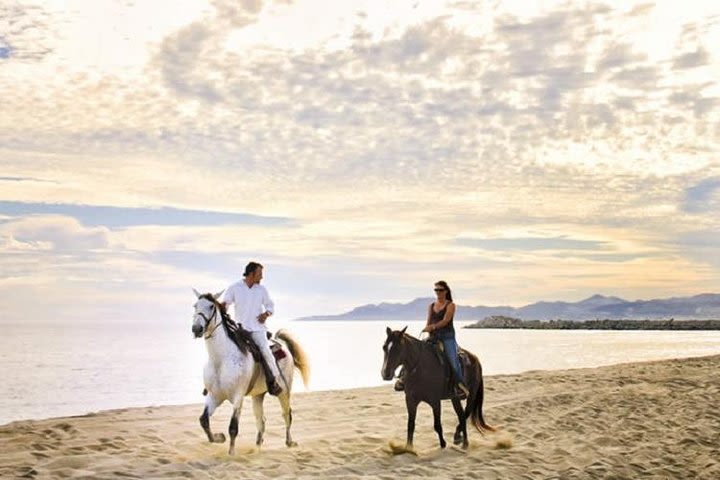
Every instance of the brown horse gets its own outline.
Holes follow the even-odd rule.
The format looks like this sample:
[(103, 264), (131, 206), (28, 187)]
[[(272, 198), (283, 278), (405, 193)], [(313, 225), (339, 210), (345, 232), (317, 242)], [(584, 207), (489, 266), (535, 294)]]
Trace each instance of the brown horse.
[(441, 448), (445, 448), (446, 443), (443, 437), (441, 418), (441, 400), (450, 398), (459, 421), (454, 436), (455, 445), (462, 443), (463, 449), (468, 447), (466, 423), (468, 418), (480, 433), (496, 430), (485, 422), (482, 412), (483, 396), (483, 388), (482, 367), (477, 357), (471, 353), (461, 349), (461, 359), (464, 364), (465, 381), (470, 393), (464, 411), (449, 379), (450, 372), (445, 360), (441, 363), (435, 346), (428, 342), (422, 341), (405, 333), (406, 327), (399, 331), (386, 330), (387, 338), (383, 346), (384, 354), (384, 361), (381, 371), (382, 378), (387, 381), (392, 380), (397, 367), (403, 365), (405, 370), (404, 379), (406, 403), (408, 414), (407, 441), (406, 448), (412, 449), (417, 408), (420, 402), (428, 403), (433, 410), (434, 428), (438, 435)]

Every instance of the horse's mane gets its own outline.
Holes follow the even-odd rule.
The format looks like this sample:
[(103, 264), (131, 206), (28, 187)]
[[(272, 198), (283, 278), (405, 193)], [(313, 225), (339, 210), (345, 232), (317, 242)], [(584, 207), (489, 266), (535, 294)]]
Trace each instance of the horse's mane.
[(223, 317), (227, 315), (227, 312), (225, 306), (221, 303), (216, 300), (214, 296), (210, 293), (206, 293), (199, 296), (199, 299), (204, 299), (209, 301), (215, 305), (219, 310), (221, 313)]
[(403, 339), (411, 341), (412, 344), (416, 344), (425, 345), (429, 346), (429, 342), (422, 340), (407, 333), (403, 333)]
[(244, 342), (238, 340), (238, 332), (243, 329), (231, 318), (223, 304), (217, 301), (211, 293), (206, 293), (199, 296), (199, 299), (204, 299), (211, 302), (219, 310), (221, 317), (221, 322), (229, 338), (233, 341), (243, 353), (247, 353), (247, 347)]

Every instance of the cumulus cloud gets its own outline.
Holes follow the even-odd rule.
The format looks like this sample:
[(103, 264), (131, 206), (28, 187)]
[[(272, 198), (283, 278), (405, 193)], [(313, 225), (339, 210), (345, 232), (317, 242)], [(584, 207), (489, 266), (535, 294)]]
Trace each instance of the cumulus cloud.
[(42, 250), (52, 250), (64, 252), (97, 250), (106, 248), (109, 246), (107, 229), (102, 227), (84, 227), (75, 218), (52, 215), (39, 215), (10, 220), (0, 224), (0, 235), (6, 238), (6, 246), (18, 245), (25, 249), (30, 247)]

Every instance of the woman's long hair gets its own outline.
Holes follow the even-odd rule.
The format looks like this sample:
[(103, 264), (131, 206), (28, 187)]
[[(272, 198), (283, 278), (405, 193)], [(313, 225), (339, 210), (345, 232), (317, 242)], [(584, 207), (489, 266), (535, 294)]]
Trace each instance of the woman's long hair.
[(451, 289), (450, 288), (446, 282), (442, 280), (441, 280), (437, 282), (436, 281), (435, 286), (439, 286), (445, 289), (446, 293), (446, 297), (449, 302), (453, 301)]

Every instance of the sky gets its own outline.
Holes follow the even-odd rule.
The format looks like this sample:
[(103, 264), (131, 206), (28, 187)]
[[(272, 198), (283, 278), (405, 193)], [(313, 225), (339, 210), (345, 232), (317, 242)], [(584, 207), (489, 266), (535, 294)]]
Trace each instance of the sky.
[(635, 300), (720, 292), (720, 3), (712, 1), (618, 2), (221, 0), (164, 1), (100, 0), (50, 1), (0, 0), (0, 324), (40, 318), (52, 321), (173, 322), (190, 318), (196, 290), (218, 292), (239, 278), (248, 260), (260, 261), (280, 318), (339, 313), (359, 305), (431, 296), (434, 281), (447, 280), (458, 304), (520, 306), (540, 300), (576, 301), (597, 293)]

